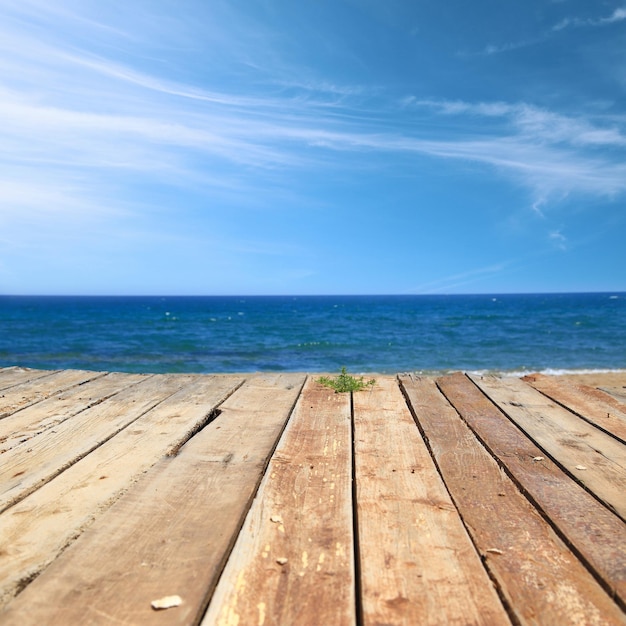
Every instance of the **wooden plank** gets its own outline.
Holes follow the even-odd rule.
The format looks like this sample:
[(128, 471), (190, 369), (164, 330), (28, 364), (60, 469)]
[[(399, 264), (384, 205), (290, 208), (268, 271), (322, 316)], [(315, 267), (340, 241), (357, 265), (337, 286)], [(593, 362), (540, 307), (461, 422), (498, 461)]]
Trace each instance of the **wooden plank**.
[(202, 624), (208, 626), (231, 624), (281, 624), (350, 626), (356, 623), (352, 496), (352, 458), (350, 394), (336, 394), (312, 380), (308, 380), (291, 419), (269, 466), (256, 499), (235, 545)]
[(554, 533), (551, 527), (522, 494), (439, 391), (433, 380), (401, 377), (402, 383), (417, 420), (423, 430), (447, 487), (474, 541), (516, 620), (521, 624), (625, 624), (626, 617), (583, 565)]
[(593, 497), (548, 458), (543, 456), (542, 451), (502, 414), (500, 410), (463, 374), (455, 374), (438, 379), (437, 384), (446, 397), (491, 453), (497, 457), (527, 494), (566, 539), (567, 544), (573, 546), (609, 592), (617, 598), (622, 608), (626, 610), (626, 524)]
[(623, 406), (626, 405), (626, 390), (623, 386), (619, 387), (615, 386), (600, 386), (599, 389), (604, 392), (608, 394), (616, 400)]
[[(177, 456), (163, 461), (157, 465), (13, 602), (3, 617), (2, 624), (64, 626), (68, 624), (163, 624), (196, 624), (205, 607), (208, 591), (214, 584), (250, 504), (272, 451), (297, 398), (304, 374), (257, 376), (223, 404), (220, 417), (209, 424), (184, 445)], [(165, 616), (151, 608), (151, 600), (178, 594), (184, 602)]]
[(88, 409), (15, 447), (0, 455), (0, 511), (4, 510), (50, 480), (116, 434), (185, 385), (194, 380), (194, 376), (164, 375), (155, 375)]
[(0, 454), (55, 426), (69, 418), (107, 399), (125, 389), (145, 379), (147, 375), (133, 374), (111, 373), (68, 390), (58, 395), (23, 409), (0, 420)]
[(524, 376), (523, 380), (545, 395), (564, 407), (577, 414), (591, 423), (626, 443), (626, 408), (616, 402), (611, 402), (605, 394), (591, 387), (583, 385), (575, 385), (562, 380), (557, 377), (538, 374)]
[(191, 385), (185, 387), (136, 420), (130, 428), (126, 428), (42, 487), (0, 514), (0, 606), (5, 604), (35, 577), (70, 544), (139, 477), (165, 455), (172, 454), (212, 417), (216, 407), (244, 381), (240, 376), (201, 376)]
[(384, 624), (426, 625), (431, 624), (509, 624), (509, 620), (426, 448), (395, 379), (377, 376), (377, 384), (370, 390), (354, 394), (355, 473), (357, 502), (358, 536), (364, 626)]
[(622, 519), (626, 519), (626, 447), (618, 441), (592, 426), (574, 414), (557, 405), (524, 382), (515, 378), (502, 379), (472, 375), (472, 380), (546, 453), (597, 496), (602, 501), (620, 515)]
[(14, 366), (0, 369), (0, 392), (10, 387), (56, 373), (56, 370), (38, 370)]
[(28, 406), (57, 394), (67, 389), (104, 375), (106, 372), (92, 372), (80, 370), (62, 370), (49, 375), (33, 379), (5, 390), (0, 397), (0, 419)]
[(584, 395), (589, 397), (592, 400), (597, 400), (611, 407), (611, 413), (622, 414), (626, 413), (626, 405), (599, 388), (588, 384), (583, 384), (575, 380), (571, 380), (566, 379), (565, 382), (576, 389)]

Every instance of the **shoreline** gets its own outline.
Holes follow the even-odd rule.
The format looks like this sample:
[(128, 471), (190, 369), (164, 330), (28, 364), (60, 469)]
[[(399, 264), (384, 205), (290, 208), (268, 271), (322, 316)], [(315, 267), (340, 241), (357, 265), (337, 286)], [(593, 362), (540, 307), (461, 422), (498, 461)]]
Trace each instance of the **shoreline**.
[[(547, 368), (535, 370), (530, 369), (520, 370), (470, 370), (456, 369), (434, 370), (415, 370), (388, 372), (374, 371), (355, 371), (348, 369), (348, 373), (357, 376), (369, 377), (376, 376), (395, 376), (410, 375), (422, 378), (435, 379), (458, 372), (482, 376), (492, 376), (504, 378), (522, 378), (538, 374), (552, 377), (575, 384), (580, 384), (595, 387), (622, 387), (626, 390), (626, 369), (583, 368), (579, 369), (559, 369)], [(322, 371), (261, 370), (249, 371), (217, 371), (213, 372), (161, 371), (135, 371), (94, 369), (81, 367), (35, 367), (13, 364), (0, 364), (0, 369), (14, 368), (24, 370), (48, 371), (71, 370), (80, 370), (113, 373), (203, 375), (241, 375), (246, 376), (264, 374), (305, 374), (311, 377), (322, 375), (335, 375), (340, 373), (334, 370)]]
[[(421, 377), (434, 379), (461, 371), (466, 374), (482, 376), (492, 376), (504, 378), (522, 378), (539, 374), (575, 383), (591, 386), (622, 386), (626, 388), (626, 369), (622, 368), (609, 369), (605, 368), (558, 369), (550, 368), (543, 369), (507, 370), (474, 370), (450, 369), (434, 371), (430, 370), (417, 370), (402, 372), (396, 372), (395, 375), (415, 375)], [(391, 373), (367, 372), (359, 372), (358, 375), (388, 375)]]

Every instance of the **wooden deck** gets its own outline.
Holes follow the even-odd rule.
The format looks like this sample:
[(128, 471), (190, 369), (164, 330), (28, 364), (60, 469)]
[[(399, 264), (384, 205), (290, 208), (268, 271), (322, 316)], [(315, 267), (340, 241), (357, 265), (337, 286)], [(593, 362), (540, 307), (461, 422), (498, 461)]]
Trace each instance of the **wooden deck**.
[[(8, 368), (0, 372), (0, 624), (22, 626), (197, 624), (205, 626), (459, 624), (626, 624), (626, 421), (625, 386), (598, 390), (539, 375), (530, 379), (474, 377), (458, 373), (435, 380), (410, 376), (378, 376), (375, 387), (355, 394), (335, 394), (304, 374), (217, 375), (140, 375), (79, 371), (42, 371)], [(173, 607), (156, 610), (151, 603), (162, 598)]]

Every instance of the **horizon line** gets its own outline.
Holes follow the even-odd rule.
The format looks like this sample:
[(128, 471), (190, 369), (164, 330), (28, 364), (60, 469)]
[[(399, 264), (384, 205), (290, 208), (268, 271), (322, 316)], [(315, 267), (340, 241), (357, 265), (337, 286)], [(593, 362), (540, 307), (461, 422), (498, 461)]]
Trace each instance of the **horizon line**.
[(0, 298), (17, 298), (21, 297), (46, 298), (123, 298), (164, 298), (168, 297), (179, 298), (200, 298), (209, 297), (232, 298), (281, 298), (344, 297), (425, 297), (448, 296), (510, 296), (533, 295), (613, 295), (626, 294), (626, 289), (619, 290), (577, 291), (530, 291), (508, 292), (461, 292), (439, 293), (308, 293), (299, 293), (295, 294), (281, 293), (264, 294), (260, 293), (208, 294), (189, 294), (167, 293), (140, 294), (124, 293), (92, 293), (88, 294), (70, 293), (48, 294), (43, 293), (9, 294), (0, 294)]

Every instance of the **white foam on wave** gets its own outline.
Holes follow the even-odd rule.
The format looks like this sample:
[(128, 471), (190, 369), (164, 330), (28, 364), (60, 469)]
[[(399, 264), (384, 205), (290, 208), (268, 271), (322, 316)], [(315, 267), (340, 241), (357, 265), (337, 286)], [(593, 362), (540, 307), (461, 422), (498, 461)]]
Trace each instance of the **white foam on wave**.
[(499, 376), (503, 378), (522, 378), (531, 374), (544, 374), (547, 376), (569, 376), (579, 374), (626, 374), (626, 369), (615, 368), (613, 369), (608, 368), (606, 369), (601, 368), (591, 369), (558, 369), (549, 367), (541, 370), (537, 369), (511, 370), (468, 370), (467, 373), (476, 376)]
[(626, 373), (626, 369), (621, 369), (617, 368), (613, 369), (604, 369), (600, 368), (596, 369), (553, 369), (549, 368), (540, 371), (542, 374), (558, 376), (558, 375), (595, 374), (622, 374)]
[(503, 377), (511, 377), (520, 378), (529, 375), (538, 373), (551, 376), (574, 375), (616, 374), (626, 374), (626, 369), (614, 368), (615, 369), (606, 368), (584, 369), (564, 369), (547, 368), (539, 370), (535, 369), (506, 371), (507, 370), (472, 370), (467, 373), (481, 376), (486, 375), (495, 375)]

